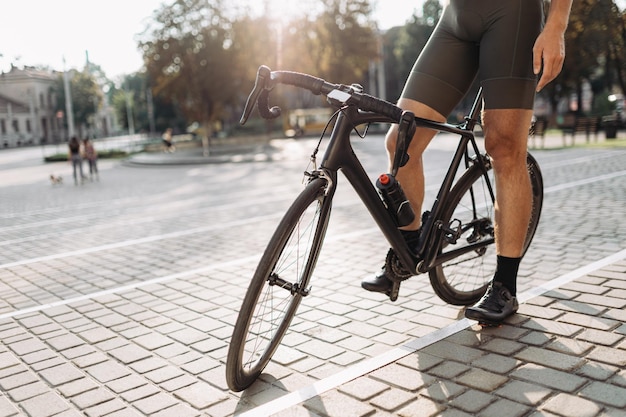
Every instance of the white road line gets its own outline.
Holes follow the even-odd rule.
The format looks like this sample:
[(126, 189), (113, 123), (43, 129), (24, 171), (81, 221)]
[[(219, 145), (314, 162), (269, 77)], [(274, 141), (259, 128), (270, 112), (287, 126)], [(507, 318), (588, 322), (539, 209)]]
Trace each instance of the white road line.
[[(241, 221), (214, 226), (207, 226), (176, 232), (157, 235), (99, 246), (45, 256), (17, 261), (0, 265), (0, 269), (4, 269), (39, 262), (60, 259), (68, 257), (124, 247), (184, 236), (208, 231), (243, 225), (275, 218), (281, 216), (277, 214), (251, 218)], [(626, 170), (594, 177), (568, 183), (561, 184), (544, 189), (544, 195), (549, 193), (556, 192), (571, 188), (624, 176), (626, 176)], [(347, 206), (361, 204), (360, 201), (354, 201), (341, 204), (335, 204), (334, 207)]]
[(171, 233), (162, 234), (144, 237), (145, 238), (134, 239), (98, 246), (72, 251), (50, 255), (2, 264), (0, 264), (0, 269), (5, 269), (13, 267), (59, 259), (74, 256), (87, 254), (101, 251), (115, 249), (167, 239), (181, 237), (189, 235), (227, 228), (234, 228), (264, 220), (275, 219), (283, 214), (274, 214), (237, 221), (216, 225), (204, 226)]
[[(467, 319), (461, 319), (443, 328), (409, 342), (399, 347), (350, 367), (336, 374), (321, 380), (311, 385), (285, 395), (260, 406), (237, 415), (239, 417), (251, 417), (268, 416), (285, 410), (290, 407), (300, 404), (358, 378), (366, 375), (382, 367), (397, 361), (423, 348), (441, 340), (471, 326), (474, 322)], [(575, 280), (587, 274), (607, 266), (615, 262), (626, 259), (626, 249), (598, 261), (570, 272), (543, 285), (520, 294), (519, 298), (522, 303)]]
[(567, 189), (602, 181), (608, 180), (622, 176), (626, 176), (626, 171), (619, 171), (614, 173), (606, 174), (571, 182), (557, 185), (550, 187), (544, 189), (544, 194), (549, 193), (560, 191)]
[(157, 284), (198, 274), (202, 274), (214, 270), (227, 267), (235, 266), (247, 263), (258, 261), (259, 255), (240, 258), (235, 260), (221, 263), (160, 277), (145, 281), (141, 281), (101, 291), (67, 299), (57, 301), (46, 304), (31, 307), (7, 313), (0, 314), (0, 320), (40, 311), (50, 308), (66, 305), (77, 302), (96, 298), (100, 296), (123, 292), (150, 285)]

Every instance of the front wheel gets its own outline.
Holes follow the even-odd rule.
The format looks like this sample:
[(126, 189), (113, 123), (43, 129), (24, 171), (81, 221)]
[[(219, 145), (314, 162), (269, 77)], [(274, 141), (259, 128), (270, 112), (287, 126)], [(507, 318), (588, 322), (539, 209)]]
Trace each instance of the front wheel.
[(327, 181), (320, 177), (310, 182), (293, 203), (279, 224), (258, 265), (245, 296), (235, 325), (228, 352), (226, 366), (226, 382), (232, 391), (241, 391), (252, 385), (269, 362), (287, 331), (303, 297), (308, 294), (309, 281), (317, 260), (326, 230), (330, 212), (331, 198), (326, 195)]
[[(443, 233), (439, 243), (437, 265), (429, 271), (430, 281), (435, 292), (442, 300), (455, 305), (471, 305), (481, 298), (495, 272), (496, 264), (496, 252), (494, 242), (495, 213), (492, 187), (494, 183), (492, 165), (486, 162), (488, 181), (485, 177), (482, 167), (476, 164), (466, 171), (451, 191), (448, 201), (440, 222), (447, 231)], [(532, 211), (523, 248), (522, 256), (526, 253), (535, 233), (539, 221), (543, 199), (543, 184), (542, 175), (536, 160), (528, 153), (527, 164), (532, 190)]]

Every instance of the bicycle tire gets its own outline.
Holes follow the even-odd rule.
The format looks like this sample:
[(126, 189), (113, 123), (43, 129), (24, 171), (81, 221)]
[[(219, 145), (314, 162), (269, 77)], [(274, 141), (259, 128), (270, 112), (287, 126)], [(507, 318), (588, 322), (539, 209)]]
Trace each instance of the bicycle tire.
[[(494, 223), (494, 205), (488, 191), (483, 169), (476, 163), (465, 172), (451, 191), (448, 205), (441, 218), (442, 224), (455, 227), (460, 226), (464, 232), (454, 244), (442, 237), (439, 243), (438, 256), (441, 256), (452, 250), (458, 249), (464, 245), (486, 242), (494, 237), (493, 227)], [(481, 298), (494, 274), (496, 265), (495, 245), (491, 242), (490, 244), (463, 254), (458, 257), (437, 265), (429, 271), (429, 277), (434, 291), (443, 300), (452, 305), (472, 305)], [(527, 164), (532, 190), (532, 211), (523, 248), (522, 256), (525, 254), (534, 236), (540, 217), (543, 200), (543, 181), (541, 171), (534, 157), (528, 153)], [(469, 203), (472, 198), (472, 192), (474, 201), (478, 198), (477, 216)], [(491, 184), (495, 184), (491, 164), (486, 163)], [(476, 223), (476, 218), (482, 220)]]
[[(236, 392), (244, 390), (255, 382), (269, 362), (287, 331), (307, 288), (320, 251), (327, 228), (332, 198), (325, 194), (327, 182), (324, 178), (316, 178), (309, 183), (292, 204), (278, 225), (259, 263), (250, 283), (235, 324), (227, 356), (226, 369), (226, 380), (230, 389)], [(277, 277), (281, 282), (273, 282)]]

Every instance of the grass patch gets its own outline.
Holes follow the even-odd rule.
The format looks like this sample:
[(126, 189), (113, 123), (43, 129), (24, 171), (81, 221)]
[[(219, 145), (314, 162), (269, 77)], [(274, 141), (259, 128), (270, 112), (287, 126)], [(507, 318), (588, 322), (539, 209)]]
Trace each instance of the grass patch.
[(601, 142), (597, 143), (593, 142), (577, 145), (575, 145), (579, 147), (594, 148), (611, 148), (626, 147), (626, 139), (622, 138), (616, 139), (607, 139)]
[[(98, 151), (98, 159), (120, 159), (128, 157), (129, 153), (125, 151), (114, 149), (108, 150)], [(67, 153), (60, 153), (44, 157), (44, 162), (63, 162), (68, 160), (68, 156)]]

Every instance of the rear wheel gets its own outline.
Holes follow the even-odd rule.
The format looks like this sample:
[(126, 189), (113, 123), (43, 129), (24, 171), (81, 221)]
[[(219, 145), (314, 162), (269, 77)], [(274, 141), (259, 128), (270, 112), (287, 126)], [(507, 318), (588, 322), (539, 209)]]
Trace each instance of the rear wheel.
[[(495, 272), (496, 258), (494, 239), (494, 203), (491, 188), (494, 183), (492, 167), (487, 163), (489, 182), (485, 178), (483, 169), (476, 164), (466, 171), (451, 191), (446, 209), (441, 219), (443, 226), (450, 232), (444, 232), (439, 244), (438, 253), (439, 264), (429, 271), (430, 280), (434, 290), (439, 297), (448, 303), (456, 305), (467, 305), (475, 303), (484, 293)], [(535, 159), (528, 153), (527, 166), (532, 186), (532, 210), (523, 249), (524, 255), (532, 240), (539, 221), (543, 199), (543, 184), (541, 172)], [(455, 257), (454, 251), (461, 251), (469, 247), (474, 248)]]
[(226, 378), (229, 388), (234, 391), (241, 391), (252, 385), (269, 362), (287, 331), (303, 297), (308, 294), (309, 281), (317, 260), (323, 241), (329, 219), (331, 198), (325, 195), (327, 181), (319, 178), (312, 181), (302, 192), (290, 207), (278, 226), (261, 259), (244, 298), (234, 329), (228, 352), (226, 366)]

